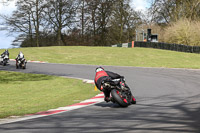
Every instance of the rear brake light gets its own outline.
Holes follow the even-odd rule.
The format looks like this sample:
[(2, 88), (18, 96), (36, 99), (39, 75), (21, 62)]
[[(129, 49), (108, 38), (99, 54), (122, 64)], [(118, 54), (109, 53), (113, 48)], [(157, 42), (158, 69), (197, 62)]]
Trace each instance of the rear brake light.
[(122, 100), (127, 103), (127, 100), (125, 99)]
[(118, 95), (119, 93), (118, 89), (117, 91), (116, 91)]

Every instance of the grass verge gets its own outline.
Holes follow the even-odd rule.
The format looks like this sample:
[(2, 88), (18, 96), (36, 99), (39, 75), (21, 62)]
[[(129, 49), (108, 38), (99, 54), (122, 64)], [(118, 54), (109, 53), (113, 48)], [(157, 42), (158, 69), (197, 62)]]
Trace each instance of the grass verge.
[(30, 74), (13, 72), (1, 71), (0, 72), (0, 118), (3, 118), (11, 116), (18, 116), (22, 115), (35, 113), (41, 111), (45, 111), (49, 109), (70, 105), (74, 103), (77, 103), (84, 100), (92, 97), (99, 93), (99, 91), (94, 91), (94, 85), (84, 83), (80, 80), (63, 78), (61, 77), (52, 76), (37, 74)]
[[(102, 65), (126, 66), (145, 67), (154, 67), (177, 68), (187, 68), (200, 69), (200, 54), (196, 54), (179, 52), (165, 50), (146, 48), (129, 48), (95, 47), (73, 46), (64, 46), (60, 47), (56, 46), (57, 47), (49, 47), (29, 48), (25, 48), (9, 49), (11, 58), (15, 58), (19, 51), (23, 51), (23, 52), (28, 60), (33, 60), (46, 61), (52, 63), (60, 63), (79, 64)], [(1, 49), (0, 52), (5, 51)]]

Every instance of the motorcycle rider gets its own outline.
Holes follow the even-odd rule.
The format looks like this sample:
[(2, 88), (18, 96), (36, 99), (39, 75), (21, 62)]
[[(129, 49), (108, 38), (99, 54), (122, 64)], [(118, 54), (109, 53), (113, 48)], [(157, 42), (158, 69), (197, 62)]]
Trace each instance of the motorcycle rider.
[[(105, 71), (103, 67), (97, 67), (95, 73), (96, 71), (95, 79), (94, 79), (96, 87), (101, 91), (103, 91), (105, 98), (103, 99), (107, 102), (111, 101), (110, 94), (111, 90), (110, 90), (105, 87), (104, 89), (102, 85), (107, 81), (112, 81), (110, 80), (122, 78), (124, 80), (125, 80), (124, 77), (125, 76), (122, 76), (116, 73), (109, 71)], [(136, 102), (135, 98), (132, 95), (132, 104), (135, 104)], [(125, 86), (128, 88), (129, 88), (126, 84)]]
[(8, 55), (9, 58), (9, 53), (7, 49), (1, 54), (1, 58), (4, 58), (6, 54), (7, 55)]
[(20, 51), (16, 58), (16, 60), (20, 60), (24, 59), (24, 54)]

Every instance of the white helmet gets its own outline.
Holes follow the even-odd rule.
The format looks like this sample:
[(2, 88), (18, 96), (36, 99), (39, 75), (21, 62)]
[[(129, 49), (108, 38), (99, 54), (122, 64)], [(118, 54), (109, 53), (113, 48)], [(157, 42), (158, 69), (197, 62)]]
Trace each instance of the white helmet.
[(20, 58), (24, 58), (24, 56), (22, 52), (20, 50), (19, 56)]
[(97, 71), (95, 72), (104, 71), (104, 68), (102, 67), (97, 67), (96, 70)]

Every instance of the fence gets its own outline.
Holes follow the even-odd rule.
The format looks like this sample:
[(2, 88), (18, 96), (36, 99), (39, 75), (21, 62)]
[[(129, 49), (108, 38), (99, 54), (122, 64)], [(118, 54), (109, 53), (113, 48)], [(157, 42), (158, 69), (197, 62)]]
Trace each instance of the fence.
[(191, 46), (179, 44), (171, 44), (167, 43), (153, 42), (145, 42), (133, 41), (135, 42), (125, 43), (120, 44), (112, 45), (112, 47), (125, 47), (129, 48), (134, 47), (142, 47), (153, 48), (162, 49), (176, 51), (183, 52), (196, 53), (200, 53), (200, 46)]

